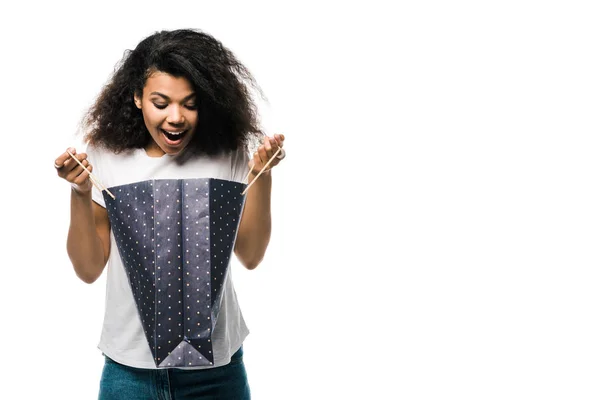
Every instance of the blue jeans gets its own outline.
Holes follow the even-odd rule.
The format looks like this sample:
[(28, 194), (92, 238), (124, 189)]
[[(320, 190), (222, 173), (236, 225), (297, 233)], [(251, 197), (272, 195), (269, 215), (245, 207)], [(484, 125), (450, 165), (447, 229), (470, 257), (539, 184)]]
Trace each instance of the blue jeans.
[(120, 364), (106, 357), (100, 384), (99, 400), (185, 400), (189, 399), (226, 400), (250, 400), (250, 391), (243, 359), (243, 349), (241, 348), (233, 355), (229, 364), (219, 367), (197, 370), (169, 369), (139, 369)]

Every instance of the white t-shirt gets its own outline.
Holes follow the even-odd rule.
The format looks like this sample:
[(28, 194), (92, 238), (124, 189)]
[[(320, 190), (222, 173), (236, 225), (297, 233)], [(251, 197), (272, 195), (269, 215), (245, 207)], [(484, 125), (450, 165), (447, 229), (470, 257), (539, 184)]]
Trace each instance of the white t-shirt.
[[(137, 149), (117, 154), (90, 145), (87, 149), (88, 158), (93, 166), (93, 173), (106, 188), (150, 180), (212, 178), (239, 182), (243, 182), (248, 170), (248, 155), (241, 149), (236, 152), (212, 156), (187, 156), (183, 163), (182, 157), (166, 155), (159, 157), (149, 157), (144, 149)], [(139, 368), (156, 369), (156, 367), (128, 279), (127, 273), (118, 250), (114, 234), (111, 228), (111, 248), (107, 268), (107, 281), (105, 314), (101, 337), (98, 348), (110, 358), (122, 364)], [(212, 340), (214, 363), (210, 366), (191, 367), (191, 369), (212, 368), (228, 364), (233, 353), (239, 349), (249, 332), (239, 308), (230, 270), (223, 283), (223, 289), (219, 314), (212, 335)], [(103, 195), (94, 187), (92, 193), (93, 201), (106, 208)]]

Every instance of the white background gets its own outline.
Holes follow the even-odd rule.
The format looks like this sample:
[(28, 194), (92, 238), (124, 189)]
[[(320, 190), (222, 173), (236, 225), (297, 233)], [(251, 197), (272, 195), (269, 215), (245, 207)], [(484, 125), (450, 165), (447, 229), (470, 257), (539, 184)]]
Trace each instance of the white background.
[(252, 333), (245, 342), (245, 359), (254, 399), (600, 399), (599, 181), (600, 13), (593, 1), (486, 1), (338, 2), (128, 2), (22, 2), (0, 9), (2, 172), (2, 276), (0, 280), (2, 397), (88, 399), (96, 398), (103, 360), (97, 346), (103, 317), (105, 276), (92, 285), (83, 284), (73, 273), (64, 247), (69, 221), (69, 186), (56, 177), (52, 161), (70, 145), (81, 146), (74, 135), (79, 121), (124, 53), (146, 36), (160, 29), (200, 28), (220, 39), (251, 69), (270, 102), (260, 104), (267, 133), (285, 132), (288, 157), (274, 172), (272, 241), (263, 264), (254, 272), (232, 265), (239, 300)]

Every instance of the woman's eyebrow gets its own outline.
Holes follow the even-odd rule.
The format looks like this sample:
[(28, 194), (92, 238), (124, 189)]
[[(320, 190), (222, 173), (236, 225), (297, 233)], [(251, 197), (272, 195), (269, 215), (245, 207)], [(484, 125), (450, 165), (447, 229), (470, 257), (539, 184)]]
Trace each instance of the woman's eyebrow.
[[(170, 97), (166, 95), (159, 92), (151, 92), (150, 95), (157, 95), (165, 99), (166, 100), (170, 100)], [(189, 94), (191, 95), (186, 96), (183, 100), (184, 102), (194, 97), (195, 97), (196, 94), (194, 93)]]

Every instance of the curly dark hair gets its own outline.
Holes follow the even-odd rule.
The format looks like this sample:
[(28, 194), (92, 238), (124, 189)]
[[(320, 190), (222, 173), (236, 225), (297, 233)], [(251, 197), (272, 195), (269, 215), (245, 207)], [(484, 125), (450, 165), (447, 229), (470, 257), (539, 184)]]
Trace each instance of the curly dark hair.
[(183, 29), (157, 32), (141, 41), (133, 51), (127, 50), (115, 69), (114, 73), (82, 120), (86, 142), (120, 153), (126, 149), (145, 148), (152, 139), (144, 123), (142, 112), (134, 105), (134, 94), (141, 97), (144, 85), (151, 74), (158, 71), (187, 79), (196, 93), (198, 101), (198, 132), (187, 146), (201, 153), (210, 154), (233, 150), (252, 144), (253, 140), (262, 136), (256, 105), (253, 100), (251, 90), (255, 89), (264, 99), (263, 94), (248, 69), (237, 59), (233, 53), (212, 36), (198, 30)]

